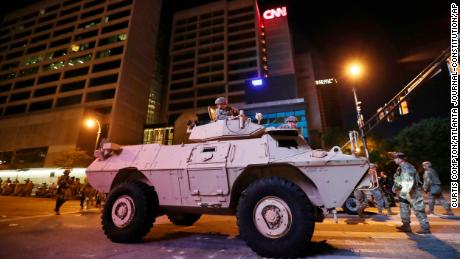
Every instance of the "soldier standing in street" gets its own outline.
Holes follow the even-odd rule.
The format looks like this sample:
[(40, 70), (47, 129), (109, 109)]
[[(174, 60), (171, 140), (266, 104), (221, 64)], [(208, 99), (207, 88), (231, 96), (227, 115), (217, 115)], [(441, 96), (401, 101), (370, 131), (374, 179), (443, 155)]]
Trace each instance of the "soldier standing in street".
[(59, 177), (57, 183), (58, 187), (56, 197), (56, 205), (54, 210), (56, 214), (56, 215), (60, 215), (60, 208), (68, 198), (69, 194), (68, 193), (70, 190), (70, 176), (69, 178), (70, 171), (69, 169), (65, 169), (62, 176)]
[(431, 162), (427, 161), (421, 163), (425, 171), (423, 177), (424, 181), (423, 186), (423, 190), (427, 193), (429, 193), (429, 204), (428, 202), (429, 208), (427, 214), (431, 214), (434, 213), (434, 206), (437, 199), (442, 206), (443, 206), (446, 211), (445, 215), (450, 215), (450, 216), (454, 215), (452, 211), (448, 202), (444, 198), (442, 194), (441, 182), (437, 173), (432, 167)]
[(371, 191), (371, 195), (373, 196), (377, 206), (379, 215), (383, 215), (383, 211), (382, 213), (383, 208), (386, 208), (387, 212), (388, 215), (392, 215), (392, 213), (390, 205), (387, 199), (383, 194), (382, 190), (380, 186), (375, 187), (378, 183), (377, 169), (377, 165), (375, 164), (370, 164), (369, 172), (368, 173), (370, 174), (371, 178), (375, 180), (375, 185), (371, 187), (376, 188), (372, 190)]
[(217, 107), (216, 112), (217, 116), (217, 120), (225, 120), (230, 117), (233, 116), (237, 116), (238, 114), (238, 110), (228, 105), (227, 101), (225, 97), (220, 97), (215, 100), (215, 103)]
[(413, 209), (422, 229), (416, 231), (417, 234), (430, 234), (430, 226), (425, 211), (425, 207), (422, 193), (418, 174), (414, 166), (407, 162), (405, 154), (398, 152), (389, 152), (394, 161), (399, 167), (395, 175), (393, 188), (399, 196), (400, 204), (400, 214), (403, 225), (396, 228), (402, 232), (411, 232), (410, 221), (411, 208)]

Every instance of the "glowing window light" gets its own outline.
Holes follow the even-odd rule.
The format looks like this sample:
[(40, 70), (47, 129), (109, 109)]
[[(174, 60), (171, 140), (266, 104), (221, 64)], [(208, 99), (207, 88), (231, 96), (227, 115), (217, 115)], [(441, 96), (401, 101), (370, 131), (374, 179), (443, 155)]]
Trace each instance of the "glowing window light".
[(261, 79), (254, 79), (256, 80), (252, 80), (252, 82), (251, 82), (253, 86), (259, 86), (263, 85), (263, 80)]

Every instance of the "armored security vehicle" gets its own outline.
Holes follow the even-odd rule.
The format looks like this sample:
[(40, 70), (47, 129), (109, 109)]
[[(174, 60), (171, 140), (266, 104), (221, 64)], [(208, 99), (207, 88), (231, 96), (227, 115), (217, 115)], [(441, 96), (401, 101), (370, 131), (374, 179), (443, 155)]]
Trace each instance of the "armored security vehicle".
[(220, 120), (192, 128), (188, 139), (193, 143), (178, 145), (151, 144), (124, 146), (106, 142), (95, 154), (97, 159), (86, 169), (88, 180), (97, 190), (109, 194), (102, 214), (102, 227), (105, 234), (111, 241), (126, 243), (139, 241), (150, 231), (157, 216), (166, 214), (173, 223), (179, 225), (192, 225), (204, 214), (221, 214), (236, 215), (240, 234), (249, 246), (262, 257), (295, 257), (307, 250), (315, 228), (315, 222), (321, 222), (327, 213), (335, 213), (335, 208), (341, 206), (360, 181), (365, 181), (364, 175), (369, 166), (367, 159), (344, 154), (338, 146), (328, 151), (312, 150), (296, 129), (266, 128), (239, 115), (239, 119)]

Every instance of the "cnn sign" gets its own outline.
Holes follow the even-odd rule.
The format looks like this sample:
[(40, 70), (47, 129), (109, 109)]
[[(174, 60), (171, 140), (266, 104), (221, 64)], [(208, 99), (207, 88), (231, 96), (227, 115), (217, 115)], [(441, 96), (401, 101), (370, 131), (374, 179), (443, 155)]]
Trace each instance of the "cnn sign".
[(287, 12), (286, 7), (283, 7), (279, 8), (266, 10), (263, 14), (264, 19), (272, 19), (276, 17), (287, 16)]

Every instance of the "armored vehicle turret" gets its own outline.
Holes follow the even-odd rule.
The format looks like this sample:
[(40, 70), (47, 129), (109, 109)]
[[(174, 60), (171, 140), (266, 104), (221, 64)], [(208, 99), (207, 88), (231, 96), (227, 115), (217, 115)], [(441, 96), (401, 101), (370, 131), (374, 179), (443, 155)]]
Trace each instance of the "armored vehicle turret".
[(314, 230), (315, 222), (321, 222), (327, 212), (335, 212), (335, 208), (341, 206), (363, 177), (368, 168), (368, 161), (364, 158), (343, 154), (338, 146), (328, 151), (312, 149), (295, 129), (265, 128), (240, 117), (235, 120), (222, 120), (191, 128), (190, 139), (193, 143), (177, 145), (167, 145), (151, 144), (124, 146), (108, 143), (95, 152), (97, 159), (87, 168), (88, 181), (98, 190), (108, 194), (102, 217), (102, 225), (105, 235), (115, 242), (136, 242), (149, 232), (157, 216), (166, 214), (175, 225), (191, 225), (199, 219), (202, 214), (227, 214), (236, 215), (241, 236), (251, 248), (261, 256), (272, 257), (297, 257), (306, 251)]

